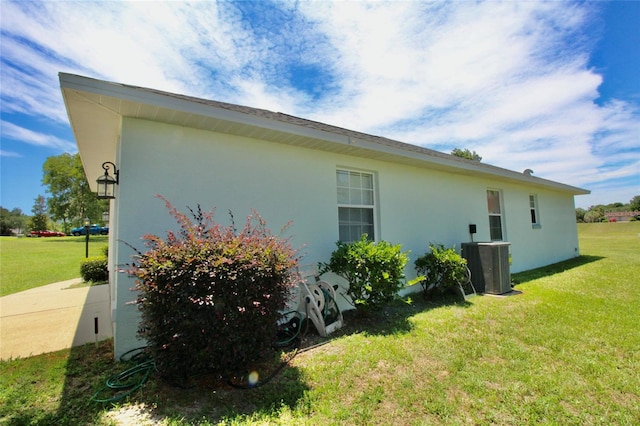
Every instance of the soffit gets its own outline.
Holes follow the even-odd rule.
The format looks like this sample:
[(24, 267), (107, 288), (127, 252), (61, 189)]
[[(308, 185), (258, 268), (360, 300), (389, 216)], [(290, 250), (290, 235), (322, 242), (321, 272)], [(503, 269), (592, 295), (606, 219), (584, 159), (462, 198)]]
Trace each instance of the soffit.
[(60, 78), (63, 95), (72, 126), (87, 175), (93, 190), (95, 183), (91, 176), (99, 177), (103, 172), (100, 165), (105, 161), (116, 161), (116, 147), (120, 137), (122, 117), (129, 117), (239, 136), (370, 159), (445, 171), (450, 173), (485, 177), (494, 180), (523, 183), (578, 194), (585, 194), (589, 191), (458, 157), (380, 137), (361, 133), (280, 113), (195, 98), (147, 89), (111, 83), (61, 73)]

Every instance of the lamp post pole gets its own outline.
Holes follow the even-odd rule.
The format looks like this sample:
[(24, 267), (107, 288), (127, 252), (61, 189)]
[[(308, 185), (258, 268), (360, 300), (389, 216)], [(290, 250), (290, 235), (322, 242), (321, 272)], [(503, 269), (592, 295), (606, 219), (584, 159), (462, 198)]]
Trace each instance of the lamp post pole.
[(85, 246), (85, 257), (88, 258), (89, 256), (89, 233), (90, 219), (85, 217), (84, 221), (85, 233), (86, 248)]

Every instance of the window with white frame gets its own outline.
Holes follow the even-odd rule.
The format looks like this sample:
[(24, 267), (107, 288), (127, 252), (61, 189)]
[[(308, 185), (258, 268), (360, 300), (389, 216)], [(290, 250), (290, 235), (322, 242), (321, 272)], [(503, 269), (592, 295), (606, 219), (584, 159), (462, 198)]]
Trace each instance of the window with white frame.
[(339, 240), (342, 242), (350, 242), (359, 240), (363, 234), (367, 234), (369, 239), (375, 240), (375, 233), (374, 235), (375, 224), (374, 175), (369, 173), (345, 170), (336, 170), (337, 188), (338, 217), (339, 233)]
[(491, 241), (503, 241), (503, 219), (500, 195), (500, 191), (496, 190), (487, 190), (487, 198), (490, 232), (490, 237)]
[(540, 220), (538, 210), (538, 205), (537, 196), (534, 194), (530, 194), (529, 197), (530, 215), (531, 219), (531, 223), (534, 228), (540, 227)]

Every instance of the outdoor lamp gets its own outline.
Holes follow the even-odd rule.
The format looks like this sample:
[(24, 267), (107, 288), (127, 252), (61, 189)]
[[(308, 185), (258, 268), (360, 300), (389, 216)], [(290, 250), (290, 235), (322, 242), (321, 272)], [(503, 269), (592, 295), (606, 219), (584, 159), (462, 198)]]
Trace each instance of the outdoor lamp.
[(85, 258), (89, 258), (89, 236), (90, 220), (88, 217), (84, 218), (83, 224), (85, 229)]
[(108, 211), (104, 211), (103, 213), (102, 211), (102, 221), (104, 224), (108, 224), (109, 223), (110, 213)]
[[(119, 171), (116, 167), (114, 163), (110, 162), (104, 162), (101, 167), (105, 170), (104, 175), (100, 176), (97, 180), (98, 187), (97, 198), (100, 199), (115, 199), (114, 190), (116, 184), (119, 184)], [(109, 169), (112, 168), (115, 178), (109, 174)]]

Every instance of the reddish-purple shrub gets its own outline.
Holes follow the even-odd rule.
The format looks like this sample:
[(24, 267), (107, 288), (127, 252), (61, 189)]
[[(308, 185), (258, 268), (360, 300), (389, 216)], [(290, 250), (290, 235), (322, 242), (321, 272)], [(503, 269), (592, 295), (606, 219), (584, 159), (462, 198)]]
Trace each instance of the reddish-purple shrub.
[(241, 371), (247, 364), (260, 358), (272, 347), (276, 337), (279, 312), (284, 309), (291, 289), (298, 281), (296, 270), (299, 258), (288, 240), (272, 234), (266, 227), (262, 218), (254, 211), (247, 219), (242, 230), (236, 230), (233, 223), (224, 227), (213, 220), (213, 212), (203, 212), (200, 207), (189, 216), (180, 212), (161, 196), (181, 228), (178, 233), (168, 232), (165, 240), (152, 234), (144, 237), (149, 250), (137, 258), (131, 272), (137, 278), (135, 289), (140, 292), (136, 300), (142, 315), (138, 335), (144, 338), (161, 374), (171, 377), (182, 377), (198, 372), (207, 371), (221, 374)]

